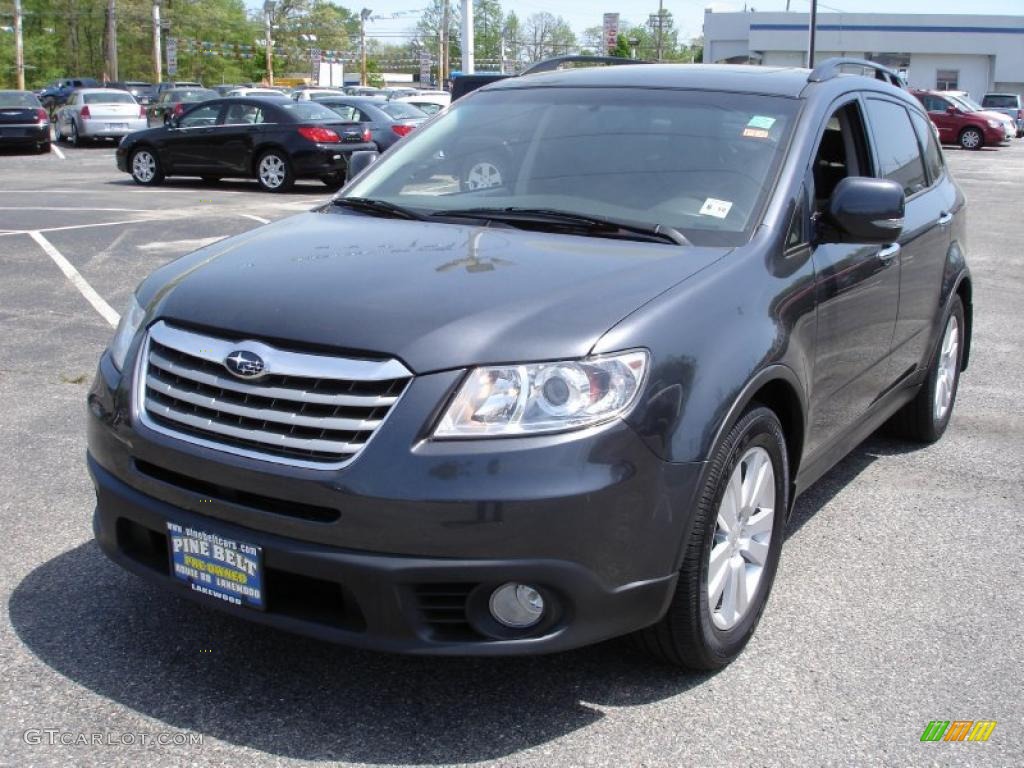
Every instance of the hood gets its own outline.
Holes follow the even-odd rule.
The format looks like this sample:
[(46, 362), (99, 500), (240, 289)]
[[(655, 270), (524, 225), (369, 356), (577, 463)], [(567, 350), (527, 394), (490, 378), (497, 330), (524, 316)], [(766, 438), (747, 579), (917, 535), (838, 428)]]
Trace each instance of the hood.
[(326, 346), (348, 354), (395, 356), (417, 373), (489, 363), (552, 359), (585, 356), (605, 331), (646, 302), (725, 255), (729, 248), (704, 248), (373, 217), (329, 208), (299, 215), (201, 249), (156, 271), (138, 290), (150, 320), (160, 318), (271, 343)]
[(986, 119), (998, 121), (1002, 123), (1013, 123), (1013, 120), (1009, 116), (1004, 113), (990, 110), (977, 110), (972, 114), (980, 116)]

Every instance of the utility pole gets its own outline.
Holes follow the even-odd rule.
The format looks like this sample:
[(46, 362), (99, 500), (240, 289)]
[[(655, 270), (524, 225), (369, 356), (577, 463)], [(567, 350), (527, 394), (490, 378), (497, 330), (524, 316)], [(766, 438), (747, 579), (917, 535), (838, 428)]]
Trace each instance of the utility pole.
[(117, 27), (116, 20), (116, 0), (108, 0), (107, 7), (107, 60), (106, 64), (107, 76), (109, 81), (115, 81), (119, 80), (118, 71)]
[(661, 61), (663, 55), (664, 41), (664, 28), (667, 15), (663, 6), (663, 0), (659, 0), (659, 7), (658, 14), (649, 14), (649, 25), (656, 28), (656, 60)]
[(367, 57), (365, 27), (366, 21), (371, 17), (372, 13), (371, 9), (363, 8), (360, 14), (360, 35), (361, 57), (361, 77), (360, 82), (362, 86), (368, 86)]
[(441, 56), (439, 62), (439, 88), (444, 89), (449, 72), (449, 41), (450, 7), (449, 0), (444, 0), (443, 5), (441, 37)]
[(154, 82), (158, 84), (162, 81), (161, 19), (160, 16), (160, 0), (153, 0), (152, 15), (152, 27), (153, 68), (155, 76)]
[(265, 57), (268, 85), (273, 86), (274, 82), (273, 63), (272, 17), (273, 17), (274, 4), (273, 0), (265, 0), (264, 7), (265, 29)]
[(816, 32), (817, 0), (810, 0), (809, 34), (808, 43), (808, 68), (813, 69), (815, 60)]
[(17, 85), (17, 90), (25, 90), (25, 69), (23, 39), (23, 24), (21, 0), (14, 0), (14, 19), (16, 71)]
[(473, 0), (462, 0), (462, 26), (461, 35), (462, 57), (462, 74), (471, 74), (475, 73), (474, 36), (474, 15)]

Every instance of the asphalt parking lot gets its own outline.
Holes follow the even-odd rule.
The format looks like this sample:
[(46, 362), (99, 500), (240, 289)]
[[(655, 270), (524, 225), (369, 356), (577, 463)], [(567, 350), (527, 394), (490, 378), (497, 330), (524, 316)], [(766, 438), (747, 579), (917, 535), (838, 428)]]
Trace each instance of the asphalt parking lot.
[[(1020, 765), (1024, 754), (1021, 573), (1024, 566), (1024, 523), (1018, 494), (1024, 480), (1024, 416), (1021, 411), (1024, 339), (1020, 297), (1024, 295), (1024, 145), (1024, 139), (1005, 149), (946, 153), (969, 199), (969, 258), (975, 280), (975, 342), (950, 429), (943, 441), (927, 449), (874, 436), (799, 500), (768, 609), (749, 648), (735, 664), (716, 675), (687, 675), (646, 661), (625, 639), (550, 657), (506, 659), (419, 659), (355, 651), (256, 627), (165, 594), (108, 562), (91, 538), (92, 488), (85, 469), (84, 400), (94, 367), (133, 288), (153, 268), (202, 245), (314, 206), (329, 194), (318, 182), (303, 182), (287, 195), (262, 194), (255, 183), (173, 179), (160, 188), (141, 188), (114, 168), (113, 145), (61, 150), (61, 155), (0, 154), (0, 587), (5, 608), (0, 628), (0, 765), (390, 765), (620, 766), (803, 765)], [(921, 743), (922, 730), (932, 720), (997, 720), (988, 743)]]

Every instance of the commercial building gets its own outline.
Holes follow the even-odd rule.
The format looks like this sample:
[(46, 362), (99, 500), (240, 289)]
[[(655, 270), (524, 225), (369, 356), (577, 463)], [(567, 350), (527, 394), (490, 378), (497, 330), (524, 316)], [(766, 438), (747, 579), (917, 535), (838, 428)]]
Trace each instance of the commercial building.
[[(903, 73), (912, 87), (945, 90), (965, 90), (976, 98), (989, 91), (1024, 93), (1024, 16), (1011, 16), (823, 13), (818, 15), (816, 62), (832, 56), (850, 56), (879, 62)], [(705, 62), (750, 63), (777, 66), (807, 66), (808, 13), (769, 12), (714, 13), (708, 10), (704, 18)]]

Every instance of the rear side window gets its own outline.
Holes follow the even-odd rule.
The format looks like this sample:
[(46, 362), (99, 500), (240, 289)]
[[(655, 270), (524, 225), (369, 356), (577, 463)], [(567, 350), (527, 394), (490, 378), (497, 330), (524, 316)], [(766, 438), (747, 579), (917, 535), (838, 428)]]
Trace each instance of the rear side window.
[(892, 102), (875, 99), (867, 99), (867, 110), (878, 161), (878, 175), (901, 184), (909, 197), (927, 186), (924, 166), (917, 138), (907, 110), (901, 105)]
[(933, 183), (942, 176), (944, 169), (944, 161), (936, 139), (935, 132), (930, 120), (915, 112), (911, 112), (911, 118), (921, 147), (930, 182)]

